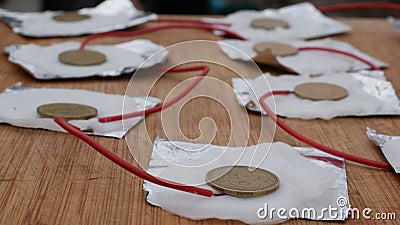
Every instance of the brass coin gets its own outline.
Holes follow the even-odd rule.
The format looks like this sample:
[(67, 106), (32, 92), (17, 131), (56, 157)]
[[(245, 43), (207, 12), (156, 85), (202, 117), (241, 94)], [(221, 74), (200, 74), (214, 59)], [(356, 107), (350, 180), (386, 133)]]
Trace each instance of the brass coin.
[(288, 23), (282, 20), (271, 18), (259, 18), (261, 19), (256, 19), (252, 21), (251, 26), (257, 28), (262, 28), (267, 30), (271, 30), (276, 28), (278, 27), (289, 28), (290, 26)]
[(279, 185), (279, 179), (276, 175), (269, 171), (263, 169), (255, 168), (250, 168), (247, 166), (226, 166), (222, 167), (216, 168), (210, 171), (206, 175), (206, 180), (207, 184), (213, 188), (226, 194), (237, 196), (261, 196), (273, 192), (278, 189)]
[(96, 117), (98, 112), (96, 108), (86, 105), (79, 104), (73, 103), (49, 103), (51, 104), (46, 104), (42, 105), (37, 108), (37, 112), (41, 117), (48, 118), (52, 118), (55, 116), (59, 116), (64, 119), (69, 120), (82, 120), (89, 119), (95, 117)]
[(90, 15), (82, 14), (80, 14), (76, 12), (65, 12), (65, 13), (54, 16), (53, 17), (54, 20), (61, 22), (76, 22), (89, 19), (90, 17)]
[(339, 100), (344, 98), (348, 96), (348, 91), (344, 88), (335, 84), (325, 83), (313, 82), (315, 83), (305, 83), (298, 85), (295, 87), (294, 92), (297, 96), (301, 98), (319, 101), (320, 100)]
[(96, 51), (90, 50), (71, 50), (61, 53), (59, 56), (59, 61), (65, 64), (77, 66), (85, 66), (98, 65), (103, 63), (107, 60), (105, 55), (102, 53)]
[(298, 53), (298, 49), (297, 48), (287, 44), (276, 42), (264, 42), (256, 44), (254, 47), (253, 47), (255, 51), (259, 53), (269, 50), (271, 51), (273, 55), (278, 56), (283, 56), (281, 57), (294, 55)]

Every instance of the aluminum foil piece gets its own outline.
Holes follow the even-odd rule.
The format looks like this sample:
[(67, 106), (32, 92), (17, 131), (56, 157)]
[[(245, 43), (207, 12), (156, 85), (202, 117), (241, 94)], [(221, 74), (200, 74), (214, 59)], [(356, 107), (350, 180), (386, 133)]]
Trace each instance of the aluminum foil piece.
[[(210, 170), (217, 167), (231, 165), (244, 165), (266, 169), (276, 174), (280, 180), (280, 186), (278, 190), (270, 194), (258, 197), (238, 197), (226, 195), (208, 198), (167, 188), (145, 181), (144, 189), (149, 192), (147, 198), (148, 203), (161, 207), (165, 210), (183, 217), (196, 220), (211, 218), (216, 218), (224, 220), (238, 220), (250, 224), (265, 224), (280, 223), (297, 215), (289, 211), (299, 211), (299, 218), (315, 220), (332, 220), (341, 221), (345, 219), (350, 206), (347, 187), (345, 165), (343, 160), (312, 148), (295, 148), (283, 143), (263, 143), (258, 145), (245, 147), (232, 147), (197, 144), (156, 139), (149, 165), (148, 172), (156, 176), (185, 184), (192, 185), (212, 190), (212, 188), (205, 184), (205, 174)], [(287, 211), (281, 217), (274, 212), (270, 213), (272, 208), (278, 209), (282, 208)], [(336, 213), (330, 214), (322, 210), (329, 207), (336, 208)], [(261, 164), (254, 164), (253, 158), (264, 159)], [(308, 209), (316, 211), (314, 215), (303, 213)]]
[(48, 80), (51, 79), (76, 78), (80, 78), (94, 76), (117, 76), (135, 71), (138, 67), (145, 68), (150, 67), (162, 62), (166, 59), (168, 52), (164, 51), (154, 57), (150, 57), (165, 47), (154, 43), (148, 40), (140, 39), (114, 45), (89, 45), (85, 48), (100, 52), (106, 55), (107, 61), (103, 64), (91, 66), (74, 66), (61, 63), (58, 59), (58, 55), (63, 52), (69, 50), (79, 49), (81, 42), (65, 42), (48, 46), (40, 46), (35, 44), (19, 45), (14, 45), (6, 46), (5, 50), (9, 55), (9, 61), (19, 65), (38, 79)]
[(391, 26), (396, 30), (400, 32), (400, 19), (396, 19), (396, 18), (390, 16), (390, 17), (387, 18), (388, 21)]
[(106, 123), (102, 123), (98, 122), (98, 118), (107, 116), (118, 115), (123, 112), (133, 112), (154, 107), (160, 103), (159, 99), (151, 97), (144, 97), (138, 96), (132, 97), (120, 95), (115, 95), (76, 89), (62, 89), (36, 88), (23, 86), (20, 82), (10, 87), (0, 94), (0, 103), (2, 106), (0, 110), (0, 123), (5, 123), (20, 127), (31, 128), (38, 128), (62, 132), (66, 132), (50, 118), (41, 118), (36, 111), (37, 107), (43, 104), (61, 102), (76, 103), (89, 105), (98, 109), (98, 117), (87, 120), (69, 120), (70, 123), (78, 127), (86, 133), (92, 135), (105, 136), (110, 137), (121, 138), (133, 127), (143, 119), (140, 117)]
[(78, 36), (87, 34), (91, 34), (123, 29), (139, 25), (151, 20), (155, 20), (158, 16), (152, 13), (148, 13), (137, 10), (129, 0), (107, 0), (92, 8), (85, 8), (78, 10), (79, 13), (90, 15), (90, 19), (77, 22), (59, 22), (52, 19), (55, 15), (63, 14), (63, 11), (55, 11), (33, 12), (25, 13), (8, 11), (10, 10), (0, 9), (0, 18), (10, 26), (14, 32), (25, 36), (41, 38), (42, 37), (69, 36)]
[[(288, 6), (278, 9), (266, 9), (262, 11), (244, 10), (233, 13), (221, 19), (207, 19), (210, 21), (214, 21), (230, 23), (233, 24), (228, 29), (250, 40), (277, 41), (299, 39), (311, 39), (329, 36), (350, 31), (350, 27), (325, 16), (310, 3), (305, 2)], [(260, 28), (253, 28), (251, 25), (252, 21), (261, 18), (271, 18), (286, 21), (289, 25), (289, 29), (278, 27), (272, 30), (267, 30)], [(218, 34), (222, 34), (219, 31)]]
[(399, 149), (400, 141), (400, 136), (389, 136), (381, 134), (379, 134), (374, 130), (368, 127), (367, 128), (366, 135), (367, 135), (369, 139), (375, 142), (375, 144), (379, 146), (387, 160), (393, 168), (394, 169), (396, 173), (400, 173), (400, 153)]
[[(344, 55), (322, 51), (300, 51), (296, 54), (291, 56), (276, 56), (275, 58), (281, 68), (301, 75), (320, 74), (331, 72), (354, 71), (365, 69), (369, 69), (369, 66), (364, 63)], [(370, 62), (379, 68), (388, 67), (388, 64), (370, 56), (362, 52), (346, 42), (338, 41), (327, 38), (327, 39), (308, 41), (284, 41), (280, 40), (279, 42), (287, 44), (297, 48), (302, 47), (322, 47), (340, 50), (353, 54)], [(218, 42), (221, 49), (229, 58), (236, 60), (250, 61), (258, 54), (254, 49), (255, 44), (265, 42), (263, 41), (251, 41), (229, 40), (223, 40)]]
[(400, 115), (400, 103), (395, 91), (391, 83), (385, 80), (382, 71), (360, 71), (352, 73), (331, 73), (320, 76), (296, 76), (290, 75), (272, 76), (267, 73), (253, 80), (245, 80), (238, 78), (233, 78), (232, 81), (238, 103), (252, 111), (262, 112), (265, 116), (264, 110), (261, 110), (258, 101), (259, 97), (272, 90), (293, 90), (296, 85), (308, 82), (321, 82), (337, 84), (347, 89), (350, 95), (343, 99), (335, 101), (315, 101), (299, 98), (294, 95), (278, 96), (274, 96), (274, 103), (271, 98), (265, 100), (270, 107), (276, 106), (275, 113), (280, 116), (291, 118), (313, 119), (317, 118), (326, 119), (330, 119), (335, 117), (354, 116), (391, 115)]

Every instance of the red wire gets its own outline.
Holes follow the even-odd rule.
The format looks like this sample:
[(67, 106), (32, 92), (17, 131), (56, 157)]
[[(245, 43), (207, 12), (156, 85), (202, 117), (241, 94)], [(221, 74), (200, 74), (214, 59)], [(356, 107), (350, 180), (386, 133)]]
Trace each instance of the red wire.
[(174, 18), (158, 18), (158, 19), (150, 21), (148, 22), (161, 22), (184, 23), (189, 23), (200, 24), (209, 25), (226, 26), (231, 26), (231, 24), (230, 23), (218, 22), (210, 22), (204, 21), (197, 19), (192, 19)]
[(265, 110), (270, 118), (280, 127), (292, 136), (297, 139), (311, 146), (329, 154), (348, 160), (362, 164), (388, 170), (394, 170), (389, 163), (376, 161), (364, 158), (340, 151), (330, 147), (323, 145), (308, 138), (291, 128), (278, 118), (276, 114), (271, 110), (265, 102), (265, 99), (273, 95), (287, 95), (292, 93), (292, 91), (273, 91), (267, 93), (260, 97), (259, 102), (264, 110)]
[(358, 3), (351, 3), (343, 4), (333, 5), (318, 7), (318, 9), (322, 12), (327, 12), (344, 10), (363, 9), (367, 9), (371, 8), (376, 9), (378, 8), (392, 10), (400, 10), (400, 5), (398, 4), (391, 3), (385, 2), (362, 2)]
[(181, 93), (170, 100), (158, 106), (145, 110), (126, 114), (122, 115), (118, 115), (106, 117), (99, 118), (98, 121), (102, 123), (115, 121), (125, 119), (151, 114), (157, 112), (158, 112), (167, 108), (179, 101), (198, 85), (202, 79), (206, 76), (209, 71), (209, 67), (205, 66), (193, 66), (195, 67), (177, 68), (173, 68), (166, 71), (169, 72), (179, 72), (198, 71), (202, 71), (200, 75), (196, 78), (196, 80), (192, 83), (184, 90)]
[[(58, 116), (54, 116), (54, 121), (67, 131), (84, 141), (113, 162), (130, 172), (150, 182), (166, 187), (191, 193), (209, 197), (222, 195), (220, 194), (214, 194), (211, 190), (185, 185), (155, 177), (145, 171), (133, 166), (99, 144), (77, 128)], [(283, 129), (296, 138), (314, 147), (331, 154), (349, 160), (360, 163), (385, 169), (393, 169), (388, 163), (374, 161), (349, 154), (341, 152), (313, 141), (303, 136), (283, 123), (269, 108), (265, 103), (264, 99), (274, 94), (290, 94), (292, 91), (273, 91), (262, 96), (259, 101), (261, 105), (271, 118)], [(164, 29), (183, 28), (194, 28), (210, 30), (219, 30), (226, 34), (241, 40), (246, 40), (245, 38), (233, 32), (221, 28), (210, 26), (213, 24), (194, 20), (192, 21), (176, 19), (159, 19), (158, 22), (182, 22), (199, 23), (199, 25), (174, 25), (162, 26), (130, 32), (110, 32), (91, 35), (81, 44), (80, 49), (83, 49), (92, 39), (107, 36), (129, 36), (138, 35)], [(180, 94), (169, 101), (152, 109), (121, 115), (99, 118), (99, 122), (107, 122), (145, 115), (160, 111), (174, 104), (190, 92), (204, 77), (209, 72), (209, 68), (205, 66), (196, 66), (198, 67), (180, 68), (172, 68), (166, 72), (183, 72), (201, 70), (203, 71), (196, 80)], [(298, 50), (322, 50), (344, 54), (359, 60), (367, 64), (373, 69), (378, 69), (374, 65), (365, 60), (351, 54), (337, 50), (332, 49), (305, 47)], [(225, 24), (217, 24), (220, 25), (227, 25)]]
[(82, 49), (92, 40), (96, 38), (108, 36), (126, 37), (139, 35), (149, 33), (160, 30), (169, 29), (195, 29), (216, 30), (221, 31), (230, 36), (234, 38), (236, 38), (240, 40), (245, 40), (247, 39), (233, 32), (226, 29), (220, 27), (203, 24), (193, 24), (191, 25), (170, 25), (160, 26), (142, 29), (140, 30), (128, 32), (124, 32), (118, 31), (101, 33), (89, 35), (81, 44), (80, 49)]
[(121, 167), (135, 175), (150, 182), (166, 187), (182, 191), (200, 195), (209, 197), (222, 195), (220, 194), (215, 194), (210, 190), (193, 186), (186, 185), (163, 179), (154, 176), (150, 174), (145, 171), (134, 166), (125, 161), (121, 158), (101, 145), (84, 133), (78, 129), (74, 126), (70, 124), (65, 120), (58, 116), (54, 116), (54, 121), (58, 124), (64, 129), (75, 136), (79, 138), (88, 144), (104, 156)]
[(322, 47), (301, 47), (297, 50), (303, 51), (318, 50), (330, 52), (336, 53), (348, 56), (364, 63), (368, 65), (373, 70), (380, 70), (379, 68), (370, 62), (358, 56), (351, 53), (335, 49)]

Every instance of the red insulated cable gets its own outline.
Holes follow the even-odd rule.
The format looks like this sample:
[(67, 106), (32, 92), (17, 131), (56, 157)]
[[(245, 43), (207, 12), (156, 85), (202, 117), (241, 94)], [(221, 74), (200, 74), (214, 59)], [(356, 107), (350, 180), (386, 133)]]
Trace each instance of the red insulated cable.
[(216, 26), (209, 25), (203, 24), (197, 24), (185, 25), (182, 24), (178, 25), (170, 25), (160, 26), (142, 29), (140, 30), (128, 32), (118, 31), (101, 33), (89, 35), (81, 44), (80, 49), (82, 49), (92, 40), (96, 38), (108, 36), (127, 37), (139, 35), (154, 32), (159, 30), (172, 29), (194, 29), (215, 30), (220, 31), (225, 33), (225, 34), (237, 39), (241, 40), (245, 40), (247, 39), (243, 37), (238, 34), (235, 33), (226, 29)]
[(176, 96), (170, 100), (160, 105), (146, 110), (130, 113), (125, 114), (99, 118), (98, 121), (102, 123), (110, 122), (125, 119), (146, 115), (161, 111), (165, 109), (179, 101), (198, 85), (202, 79), (206, 76), (209, 71), (209, 67), (205, 66), (193, 66), (195, 67), (176, 68), (172, 68), (166, 71), (167, 72), (181, 72), (198, 71), (202, 71), (200, 75), (196, 78), (196, 80), (192, 83), (184, 90)]
[(141, 178), (150, 182), (166, 187), (182, 191), (200, 195), (208, 197), (218, 196), (222, 194), (215, 194), (210, 190), (193, 186), (186, 185), (163, 179), (154, 176), (150, 174), (145, 171), (134, 166), (125, 161), (121, 158), (101, 145), (84, 133), (60, 117), (55, 115), (54, 121), (64, 129), (75, 136), (79, 138), (88, 144), (104, 156), (124, 169)]
[(364, 158), (347, 153), (343, 152), (327, 146), (323, 145), (308, 138), (291, 128), (277, 117), (277, 116), (268, 106), (265, 102), (265, 99), (271, 96), (276, 95), (287, 95), (292, 93), (292, 91), (275, 91), (269, 92), (260, 97), (259, 102), (262, 108), (266, 111), (268, 116), (280, 127), (292, 136), (297, 139), (311, 146), (329, 154), (351, 161), (362, 164), (370, 166), (384, 169), (389, 170), (394, 170), (389, 163), (376, 161)]
[(159, 22), (176, 23), (187, 23), (202, 24), (207, 25), (224, 26), (231, 26), (231, 24), (230, 23), (220, 22), (210, 22), (204, 21), (197, 19), (192, 19), (174, 18), (158, 18), (158, 19), (150, 21), (148, 22)]
[(362, 2), (358, 3), (352, 3), (333, 5), (317, 7), (321, 12), (325, 12), (338, 11), (345, 10), (364, 9), (381, 9), (396, 10), (400, 10), (400, 6), (399, 4), (384, 2)]
[(297, 49), (301, 51), (311, 51), (316, 50), (330, 52), (345, 55), (349, 57), (353, 58), (359, 61), (364, 63), (369, 66), (372, 70), (380, 70), (379, 68), (370, 62), (354, 54), (340, 50), (330, 48), (320, 47), (301, 47)]

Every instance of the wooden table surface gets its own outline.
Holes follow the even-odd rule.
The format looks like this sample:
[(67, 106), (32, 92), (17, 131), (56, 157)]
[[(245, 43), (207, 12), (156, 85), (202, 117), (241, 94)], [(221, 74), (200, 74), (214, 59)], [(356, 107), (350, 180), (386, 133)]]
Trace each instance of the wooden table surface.
[[(0, 131), (0, 224), (243, 224), (238, 221), (226, 221), (214, 219), (195, 221), (182, 218), (147, 203), (145, 199), (146, 195), (142, 188), (143, 181), (118, 167), (93, 150), (87, 145), (71, 135), (44, 130), (19, 128), (1, 123)], [(323, 120), (310, 120), (284, 119), (288, 124), (308, 137), (332, 147), (355, 154), (377, 160), (386, 160), (378, 148), (366, 138), (365, 131), (367, 125), (379, 132), (396, 136), (400, 135), (400, 121), (398, 117), (389, 116), (358, 118), (338, 118), (327, 121)], [(347, 162), (348, 189), (352, 206), (361, 209), (368, 207), (379, 213), (394, 212), (400, 218), (400, 177), (394, 173)], [(337, 18), (352, 27), (352, 32), (332, 37), (337, 40), (347, 41), (363, 51), (390, 64), (390, 68), (385, 71), (388, 80), (392, 82), (400, 97), (400, 34), (391, 28), (385, 19)], [(22, 69), (8, 61), (5, 53), (0, 58), (0, 91), (17, 82), (21, 82), (26, 86), (60, 88), (77, 88), (123, 95), (130, 79), (129, 75), (113, 78), (93, 78), (69, 80), (39, 81), (35, 79)], [(128, 139), (131, 145), (129, 150), (125, 139), (94, 137), (99, 142), (132, 164), (138, 165), (130, 151), (136, 156), (144, 155), (138, 160), (145, 166), (152, 147), (152, 142), (157, 136), (166, 137), (162, 129), (160, 114), (152, 114), (129, 132)], [(205, 98), (196, 98), (185, 105), (181, 111), (179, 119), (182, 131), (188, 138), (195, 139), (200, 135), (198, 123), (204, 117), (212, 117), (219, 131), (212, 143), (226, 146), (230, 136), (230, 125), (227, 111), (218, 102)], [(198, 39), (213, 40), (221, 40), (208, 31), (198, 30), (166, 30), (138, 37), (124, 38), (103, 38), (93, 42), (110, 44), (133, 39), (144, 38), (166, 46), (185, 41)], [(0, 23), (0, 48), (12, 44), (20, 44), (35, 43), (45, 45), (71, 40), (81, 41), (84, 37), (68, 38), (28, 39), (15, 34), (4, 23)], [(197, 74), (191, 73), (186, 75), (178, 74), (169, 74), (158, 81), (150, 95), (163, 99), (176, 84)], [(239, 115), (249, 115), (251, 132), (247, 140), (248, 145), (256, 144), (260, 135), (260, 115), (248, 114), (237, 105), (231, 92), (226, 100)], [(211, 71), (209, 76), (218, 78), (231, 86), (231, 78), (237, 76), (230, 71), (211, 64)], [(294, 146), (305, 146), (277, 128), (274, 141), (282, 141)], [(345, 224), (379, 224), (383, 221), (360, 219), (361, 220), (348, 219)], [(315, 224), (323, 222), (300, 220), (291, 220), (285, 224)], [(174, 140), (182, 139), (177, 132), (172, 132), (167, 138)], [(389, 224), (399, 224), (398, 220), (385, 220)], [(262, 69), (278, 73), (283, 72), (267, 68)], [(186, 56), (197, 53), (186, 52)]]

